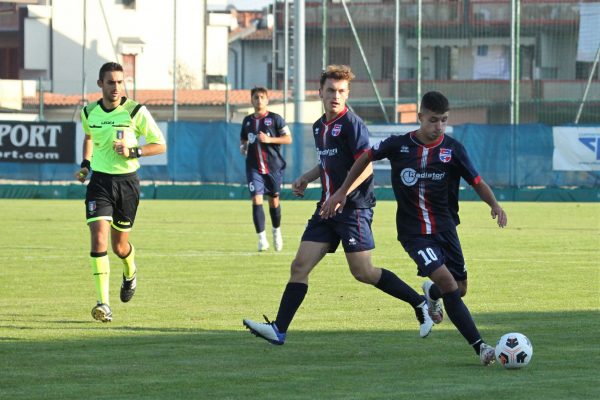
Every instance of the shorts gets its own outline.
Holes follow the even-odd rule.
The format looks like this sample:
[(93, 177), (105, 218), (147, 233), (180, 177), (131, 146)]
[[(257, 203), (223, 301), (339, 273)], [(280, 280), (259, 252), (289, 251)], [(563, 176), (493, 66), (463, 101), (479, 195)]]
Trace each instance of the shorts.
[(345, 252), (348, 253), (365, 251), (375, 249), (375, 244), (371, 226), (373, 218), (373, 210), (369, 208), (367, 209), (349, 209), (345, 208), (342, 213), (338, 214), (333, 218), (327, 219), (322, 219), (319, 214), (321, 207), (317, 207), (316, 211), (308, 222), (301, 240), (324, 243), (329, 243), (328, 253), (334, 253), (341, 241)]
[(247, 182), (251, 197), (264, 194), (273, 197), (279, 196), (281, 186), (283, 177), (283, 170), (274, 171), (267, 174), (260, 174), (257, 169), (247, 168), (246, 171)]
[(405, 250), (416, 263), (418, 270), (418, 275), (424, 277), (430, 276), (436, 269), (445, 264), (450, 272), (457, 281), (465, 281), (467, 278), (467, 271), (460, 243), (456, 229), (451, 230), (428, 235), (417, 234), (403, 235), (399, 235), (399, 240)]
[(88, 224), (98, 220), (104, 220), (111, 221), (111, 226), (117, 230), (126, 232), (132, 229), (135, 219), (140, 197), (140, 183), (138, 175), (134, 173), (119, 175), (112, 175), (94, 171), (87, 187), (85, 203), (86, 205), (86, 219)]

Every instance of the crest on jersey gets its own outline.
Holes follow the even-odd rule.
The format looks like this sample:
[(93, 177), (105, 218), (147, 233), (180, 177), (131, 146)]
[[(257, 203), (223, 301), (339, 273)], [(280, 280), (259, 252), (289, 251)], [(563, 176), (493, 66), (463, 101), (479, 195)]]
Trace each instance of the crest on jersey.
[(117, 130), (116, 133), (116, 138), (120, 140), (122, 140), (124, 137), (124, 131), (122, 130)]
[(448, 148), (441, 148), (440, 150), (439, 157), (442, 162), (447, 163), (451, 161), (452, 155), (452, 150)]
[(266, 127), (273, 125), (273, 121), (272, 118), (265, 118), (264, 122), (265, 126), (268, 126)]
[(340, 124), (335, 124), (332, 130), (331, 134), (333, 137), (337, 137), (341, 133), (342, 125)]

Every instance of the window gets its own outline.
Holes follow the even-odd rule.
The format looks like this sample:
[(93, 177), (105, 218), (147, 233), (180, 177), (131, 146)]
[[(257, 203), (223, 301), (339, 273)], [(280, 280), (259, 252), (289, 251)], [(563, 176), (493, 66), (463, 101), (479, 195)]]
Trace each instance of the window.
[[(578, 80), (588, 80), (593, 66), (593, 62), (576, 62), (576, 74), (575, 78)], [(600, 67), (599, 69), (597, 66), (593, 78), (600, 79), (599, 76)]]
[(390, 46), (382, 46), (381, 61), (381, 79), (393, 79), (394, 75), (394, 48)]
[(135, 10), (136, 8), (136, 0), (116, 0), (117, 5), (118, 4), (122, 4), (124, 9), (130, 9)]
[(19, 63), (20, 61), (18, 48), (0, 48), (0, 79), (19, 79)]
[(350, 47), (329, 47), (328, 52), (328, 63), (331, 64), (346, 65), (350, 65)]

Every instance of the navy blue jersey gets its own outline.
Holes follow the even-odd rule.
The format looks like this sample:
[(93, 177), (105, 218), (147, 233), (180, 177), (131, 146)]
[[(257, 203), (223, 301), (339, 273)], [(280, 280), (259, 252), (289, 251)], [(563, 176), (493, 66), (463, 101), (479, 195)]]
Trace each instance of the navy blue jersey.
[(434, 143), (425, 146), (416, 137), (414, 131), (401, 136), (394, 135), (373, 146), (370, 152), (371, 160), (389, 159), (391, 164), (391, 180), (397, 203), (396, 223), (398, 234), (434, 234), (452, 229), (460, 223), (458, 215), (458, 193), (461, 176), (471, 185), (478, 183), (481, 179), (471, 162), (463, 145), (456, 140), (444, 134)]
[[(313, 130), (316, 148), (320, 163), (320, 170), (322, 189), (322, 194), (319, 205), (326, 200), (341, 186), (354, 162), (363, 153), (369, 150), (369, 132), (363, 121), (355, 114), (350, 112), (347, 108), (330, 121), (325, 121), (325, 114), (313, 124)], [(347, 197), (346, 207), (353, 209), (364, 208), (372, 208), (375, 204), (375, 199), (373, 191), (373, 176), (371, 175)]]
[(264, 115), (257, 117), (252, 114), (245, 117), (242, 123), (240, 138), (248, 143), (248, 148), (246, 160), (246, 167), (256, 169), (261, 174), (267, 174), (272, 171), (276, 172), (284, 169), (286, 165), (280, 151), (281, 144), (267, 144), (259, 142), (257, 138), (260, 131), (271, 137), (277, 137), (284, 136), (286, 124), (283, 118), (278, 114), (267, 111)]

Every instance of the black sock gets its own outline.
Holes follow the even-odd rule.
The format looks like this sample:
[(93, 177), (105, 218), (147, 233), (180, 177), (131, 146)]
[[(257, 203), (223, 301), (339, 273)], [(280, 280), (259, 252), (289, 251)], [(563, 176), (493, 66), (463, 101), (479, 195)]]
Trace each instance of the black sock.
[(253, 204), (252, 209), (253, 221), (255, 226), (256, 232), (257, 233), (263, 232), (265, 229), (265, 216), (263, 206), (262, 204), (258, 205)]
[(434, 284), (432, 284), (429, 289), (429, 297), (433, 300), (437, 300), (441, 298), (442, 296), (442, 294), (438, 287)]
[(379, 282), (374, 286), (386, 293), (410, 304), (414, 308), (421, 304), (424, 300), (423, 297), (398, 277), (397, 275), (390, 271), (382, 268), (382, 273)]
[(281, 206), (274, 208), (269, 207), (269, 211), (273, 228), (279, 228), (281, 223)]
[(282, 296), (279, 308), (275, 322), (279, 332), (284, 333), (286, 332), (296, 312), (302, 303), (307, 292), (308, 286), (307, 284), (301, 283), (289, 282), (286, 287)]
[[(447, 293), (442, 296), (446, 312), (450, 319), (470, 345), (475, 345), (482, 339), (477, 329), (470, 313), (468, 309), (462, 300), (459, 289), (457, 289), (451, 293)], [(478, 348), (475, 349), (477, 352)]]

